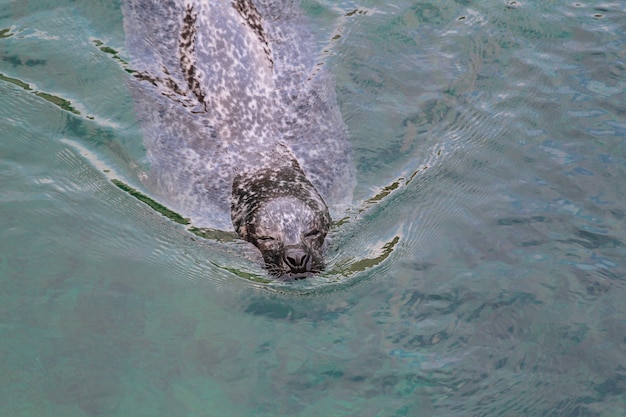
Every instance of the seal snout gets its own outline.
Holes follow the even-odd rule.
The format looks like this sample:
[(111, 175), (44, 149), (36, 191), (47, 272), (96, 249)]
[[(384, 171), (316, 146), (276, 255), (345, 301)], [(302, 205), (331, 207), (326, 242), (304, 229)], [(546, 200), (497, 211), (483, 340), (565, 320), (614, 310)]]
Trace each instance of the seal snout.
[(310, 272), (310, 261), (311, 257), (306, 251), (299, 247), (287, 247), (284, 251), (283, 259), (284, 263), (288, 266), (291, 272), (295, 273)]

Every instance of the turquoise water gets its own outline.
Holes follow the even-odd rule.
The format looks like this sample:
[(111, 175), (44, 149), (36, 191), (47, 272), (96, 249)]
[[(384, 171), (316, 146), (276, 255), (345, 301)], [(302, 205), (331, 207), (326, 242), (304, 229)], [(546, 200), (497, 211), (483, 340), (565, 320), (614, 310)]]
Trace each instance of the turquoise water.
[(524, 1), (305, 1), (302, 9), (312, 22), (324, 61), (335, 75), (338, 98), (356, 151), (358, 181), (353, 210), (334, 232), (328, 272), (320, 278), (291, 284), (270, 284), (253, 281), (264, 274), (248, 244), (221, 238), (202, 239), (114, 184), (115, 179), (149, 196), (137, 177), (147, 163), (126, 82), (128, 77), (121, 12), (117, 1), (0, 1), (0, 416), (622, 416), (626, 407), (626, 226), (626, 5), (622, 2)]

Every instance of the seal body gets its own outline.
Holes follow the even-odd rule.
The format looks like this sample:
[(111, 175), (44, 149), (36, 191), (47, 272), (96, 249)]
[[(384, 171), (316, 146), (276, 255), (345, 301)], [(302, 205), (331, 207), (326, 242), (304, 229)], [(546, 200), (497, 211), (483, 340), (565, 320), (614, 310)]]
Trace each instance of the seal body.
[(350, 142), (337, 105), (331, 76), (319, 60), (314, 41), (293, 0), (126, 0), (123, 6), (127, 48), (133, 70), (131, 88), (150, 166), (144, 178), (148, 187), (200, 227), (231, 229), (260, 249), (269, 271), (276, 276), (301, 278), (322, 268), (321, 246), (330, 226), (330, 212), (337, 215), (351, 203), (355, 180)]

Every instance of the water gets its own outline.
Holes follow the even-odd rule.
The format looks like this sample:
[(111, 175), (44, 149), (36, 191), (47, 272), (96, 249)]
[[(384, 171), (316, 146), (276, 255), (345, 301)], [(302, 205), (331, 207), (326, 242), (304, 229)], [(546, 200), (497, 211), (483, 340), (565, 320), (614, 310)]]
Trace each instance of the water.
[(113, 179), (150, 196), (136, 176), (147, 164), (128, 92), (121, 10), (116, 2), (0, 2), (0, 376), (0, 416), (274, 416), (278, 415), (389, 416), (622, 416), (626, 407), (625, 209), (626, 181), (626, 8), (622, 2), (523, 1), (351, 2), (303, 2), (303, 10), (312, 22), (323, 60), (336, 76), (338, 99), (356, 151), (358, 182), (352, 211), (333, 234), (328, 273), (312, 281), (279, 285), (257, 282), (264, 275), (252, 248), (225, 235), (204, 240), (115, 185)]

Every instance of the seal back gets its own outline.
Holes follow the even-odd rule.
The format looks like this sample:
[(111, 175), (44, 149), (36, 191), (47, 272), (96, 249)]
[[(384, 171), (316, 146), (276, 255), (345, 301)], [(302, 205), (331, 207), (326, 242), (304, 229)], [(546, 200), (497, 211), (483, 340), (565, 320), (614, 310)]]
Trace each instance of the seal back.
[(219, 0), (210, 2), (195, 0), (126, 0), (123, 6), (127, 46), (135, 72), (130, 83), (151, 169), (147, 174), (147, 186), (199, 226), (232, 230), (230, 211), (232, 186), (236, 176), (270, 168), (279, 160), (294, 160), (334, 213), (340, 212), (350, 204), (355, 181), (350, 142), (336, 102), (332, 78), (323, 65), (318, 65), (313, 37), (308, 34), (297, 6), (287, 0)]

